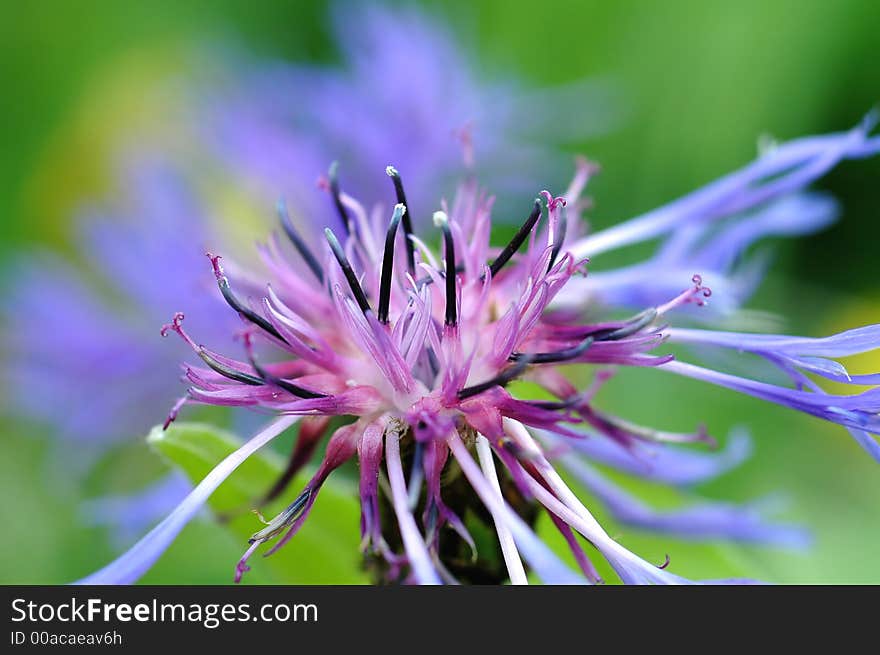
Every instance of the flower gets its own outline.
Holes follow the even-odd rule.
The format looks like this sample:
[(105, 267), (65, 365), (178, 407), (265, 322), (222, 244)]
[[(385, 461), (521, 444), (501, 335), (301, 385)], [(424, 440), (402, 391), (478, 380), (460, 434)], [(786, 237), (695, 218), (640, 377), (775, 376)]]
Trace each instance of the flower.
[[(173, 513), (120, 559), (84, 580), (91, 583), (132, 582), (154, 561), (217, 486), (245, 458), (299, 420), (304, 423), (293, 459), (330, 432), (321, 465), (289, 506), (253, 535), (236, 569), (236, 581), (248, 570), (248, 559), (261, 548), (273, 554), (301, 529), (331, 472), (355, 456), (359, 462), (363, 549), (382, 561), (388, 578), (429, 584), (457, 580), (456, 563), (444, 557), (440, 529), (448, 526), (461, 542), (476, 548), (448, 490), (467, 481), (465, 494), (490, 514), (510, 582), (526, 583), (524, 560), (544, 582), (600, 581), (575, 532), (592, 545), (625, 583), (680, 583), (688, 581), (638, 557), (611, 538), (561, 476), (551, 460), (559, 460), (622, 521), (662, 531), (798, 544), (805, 536), (795, 528), (767, 525), (755, 506), (708, 503), (659, 514), (616, 487), (577, 455), (634, 472), (646, 464), (645, 451), (657, 451), (647, 477), (682, 485), (716, 475), (745, 457), (742, 438), (714, 457), (677, 449), (681, 443), (709, 443), (713, 440), (702, 427), (687, 435), (641, 426), (597, 408), (593, 395), (612, 367), (631, 366), (689, 376), (795, 409), (847, 427), (875, 457), (880, 429), (880, 386), (852, 396), (824, 392), (804, 371), (854, 383), (877, 385), (878, 375), (850, 376), (833, 358), (880, 347), (877, 325), (819, 339), (681, 329), (667, 325), (686, 307), (704, 307), (713, 294), (697, 273), (685, 288), (625, 320), (585, 320), (590, 297), (578, 296), (587, 268), (604, 250), (677, 230), (721, 228), (745, 236), (729, 246), (737, 250), (767, 230), (753, 225), (766, 206), (796, 192), (839, 160), (880, 151), (880, 139), (869, 137), (869, 121), (847, 133), (789, 142), (740, 171), (670, 205), (602, 232), (579, 237), (566, 208), (576, 208), (588, 173), (582, 161), (570, 192), (558, 197), (543, 190), (519, 230), (502, 249), (490, 247), (492, 200), (469, 178), (432, 218), (443, 247), (435, 253), (415, 229), (398, 170), (388, 167), (398, 201), (390, 215), (367, 211), (335, 185), (327, 188), (339, 212), (340, 233), (326, 227), (324, 248), (312, 251), (280, 206), (279, 211), (290, 248), (276, 235), (260, 250), (273, 279), (255, 302), (237, 292), (218, 255), (209, 255), (221, 295), (244, 322), (244, 358), (232, 358), (204, 347), (190, 337), (179, 312), (162, 333), (176, 332), (200, 357), (205, 366), (184, 368), (189, 404), (253, 407), (279, 417), (216, 467)], [(656, 350), (669, 340), (759, 353), (793, 377), (795, 389), (706, 369)], [(572, 550), (581, 570), (573, 573), (532, 532), (533, 507), (546, 511)], [(555, 400), (522, 398), (507, 387), (520, 378), (538, 385)], [(579, 364), (595, 370), (593, 385), (582, 391), (562, 372)], [(258, 340), (284, 355), (270, 364), (253, 349)], [(331, 429), (330, 418), (348, 421)]]
[[(184, 354), (157, 340), (153, 327), (182, 305), (202, 336), (220, 341), (232, 327), (209, 319), (217, 313), (218, 293), (206, 293), (199, 257), (205, 246), (231, 242), (229, 225), (217, 217), (230, 212), (216, 206), (217, 177), (241, 187), (256, 187), (258, 197), (285, 195), (296, 210), (293, 222), (328, 212), (327, 198), (314, 184), (333, 156), (341, 160), (343, 180), (357, 188), (370, 188), (374, 180), (355, 174), (384, 165), (387, 149), (404, 153), (420, 176), (446, 176), (461, 167), (462, 151), (470, 152), (471, 125), (480, 130), (478, 143), (488, 168), (518, 167), (522, 174), (545, 170), (549, 142), (560, 137), (547, 111), (535, 112), (548, 98), (531, 96), (511, 80), (490, 86), (479, 83), (451, 30), (412, 9), (338, 7), (334, 13), (335, 40), (343, 52), (343, 64), (332, 68), (250, 59), (222, 52), (223, 68), (235, 71), (223, 84), (208, 85), (189, 78), (183, 105), (159, 109), (175, 127), (167, 133), (132, 135), (132, 142), (124, 144), (113, 207), (91, 206), (77, 213), (72, 227), (77, 237), (77, 265), (54, 253), (29, 254), (16, 263), (2, 338), (10, 412), (53, 426), (60, 438), (91, 457), (101, 456), (109, 445), (144, 433), (177, 393), (165, 383), (167, 372)], [(605, 102), (601, 85), (582, 84), (548, 94), (555, 99), (565, 90), (569, 102), (550, 103), (562, 114), (568, 106)], [(139, 510), (133, 503), (126, 521), (141, 517), (141, 526), (154, 522), (159, 505), (155, 489), (146, 489)], [(421, 203), (436, 203), (440, 192), (416, 178), (407, 190)], [(593, 122), (585, 120), (581, 133), (608, 128), (597, 107)], [(168, 509), (181, 498), (178, 483), (156, 487), (168, 490)], [(22, 313), (40, 321), (42, 331), (20, 329)], [(145, 153), (146, 140), (155, 145)], [(318, 231), (307, 227), (307, 238)]]
[[(478, 128), (481, 156), (487, 169), (517, 166), (524, 174), (544, 168), (554, 134), (535, 118), (536, 101), (514, 82), (481, 85), (450, 29), (412, 9), (338, 7), (333, 14), (335, 41), (345, 54), (341, 66), (323, 67), (263, 60), (246, 62), (226, 51), (224, 61), (235, 73), (222, 85), (196, 84), (181, 107), (162, 108), (180, 122), (179, 133), (149, 135), (156, 144), (146, 152), (139, 134), (123, 145), (111, 207), (92, 201), (73, 220), (79, 266), (48, 252), (21, 258), (16, 267), (15, 301), (4, 304), (12, 327), (16, 314), (37, 312), (47, 335), (55, 325), (68, 336), (62, 341), (14, 328), (4, 333), (4, 358), (10, 362), (9, 388), (16, 394), (9, 408), (57, 427), (63, 438), (104, 443), (147, 431), (156, 412), (167, 406), (169, 389), (163, 381), (168, 364), (181, 356), (145, 335), (179, 306), (189, 307), (190, 321), (197, 320), (196, 304), (211, 306), (196, 255), (210, 242), (215, 247), (231, 240), (210, 192), (218, 174), (240, 185), (256, 184), (260, 198), (287, 196), (297, 223), (331, 209), (315, 181), (326, 172), (329, 159), (339, 157), (343, 182), (356, 188), (376, 187), (372, 176), (356, 174), (383, 166), (390, 151), (403, 152), (419, 175), (448, 177), (462, 166), (463, 142)], [(421, 183), (408, 185), (408, 192), (422, 204), (437, 203), (441, 192)], [(590, 99), (586, 82), (580, 95), (570, 99), (582, 106)], [(138, 386), (107, 382), (137, 376)], [(149, 276), (142, 275), (144, 268), (160, 260)], [(50, 392), (59, 402), (41, 402)], [(307, 238), (320, 231), (306, 225)], [(299, 93), (306, 83), (311, 93)], [(229, 330), (219, 325), (217, 335)]]

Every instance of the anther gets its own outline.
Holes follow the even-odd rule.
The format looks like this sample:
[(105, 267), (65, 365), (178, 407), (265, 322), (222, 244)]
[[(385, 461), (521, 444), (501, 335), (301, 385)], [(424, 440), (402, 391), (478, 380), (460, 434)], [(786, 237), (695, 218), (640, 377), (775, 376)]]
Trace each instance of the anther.
[(619, 328), (611, 329), (607, 329), (596, 332), (591, 335), (595, 341), (616, 341), (630, 336), (640, 331), (652, 323), (658, 317), (658, 311), (652, 307), (631, 318), (626, 324)]
[(531, 362), (531, 360), (528, 355), (523, 355), (513, 366), (509, 367), (490, 380), (467, 387), (462, 388), (457, 394), (459, 400), (464, 400), (484, 392), (496, 386), (504, 387), (519, 376)]
[(441, 211), (436, 211), (433, 216), (434, 225), (440, 228), (443, 234), (444, 240), (446, 271), (445, 280), (446, 294), (445, 326), (457, 326), (456, 287), (456, 270), (454, 241), (447, 215)]
[(261, 386), (265, 383), (262, 379), (241, 371), (232, 368), (220, 362), (207, 352), (203, 347), (199, 347), (197, 353), (202, 360), (213, 370), (219, 374), (229, 379), (251, 386)]
[(400, 174), (394, 166), (386, 166), (386, 173), (392, 180), (395, 190), (397, 203), (405, 206), (407, 210), (403, 217), (403, 226), (406, 246), (408, 271), (413, 275), (415, 271), (415, 252), (414, 245), (410, 237), (414, 234), (412, 224), (411, 213), (404, 190)]
[(244, 343), (250, 364), (259, 377), (258, 379), (260, 384), (271, 384), (295, 396), (306, 399), (323, 398), (327, 395), (319, 392), (311, 391), (300, 386), (287, 381), (270, 373), (258, 364), (254, 355), (252, 345), (249, 336), (245, 334)]
[(541, 206), (540, 199), (535, 198), (533, 210), (518, 231), (490, 266), (490, 269), (493, 279), (500, 270), (510, 259), (516, 252), (531, 232), (541, 215)]
[(393, 264), (395, 240), (398, 227), (402, 217), (406, 214), (406, 206), (398, 203), (395, 207), (386, 235), (380, 283), (379, 303), (377, 317), (380, 323), (387, 324), (388, 319), (393, 272)]
[(509, 358), (510, 361), (520, 361), (523, 357), (528, 357), (530, 362), (536, 364), (565, 362), (576, 358), (585, 352), (593, 344), (595, 340), (592, 336), (589, 336), (576, 346), (558, 351), (526, 354), (520, 353), (513, 353)]
[(283, 199), (279, 199), (277, 206), (277, 212), (283, 229), (290, 240), (308, 267), (319, 281), (323, 283), (324, 279), (323, 271), (317, 259), (295, 228), (291, 220), (285, 203)]
[(563, 245), (565, 240), (567, 229), (567, 213), (564, 209), (560, 216), (558, 227), (558, 234), (554, 236), (554, 241), (550, 259), (548, 266), (548, 271), (552, 268), (556, 261)]
[(361, 309), (365, 313), (371, 311), (371, 307), (348, 259), (345, 254), (343, 249), (335, 235), (330, 228), (325, 228), (325, 235), (332, 251), (343, 272), (356, 301)]
[(351, 234), (353, 230), (351, 219), (346, 208), (341, 199), (341, 194), (338, 177), (338, 162), (334, 161), (329, 167), (328, 174), (329, 189), (333, 200), (334, 205), (345, 229), (347, 234)]
[(227, 303), (237, 312), (245, 318), (259, 327), (269, 334), (287, 344), (286, 339), (264, 318), (260, 316), (245, 306), (233, 293), (229, 284), (228, 278), (224, 275), (222, 268), (219, 263), (221, 257), (206, 253), (211, 261), (220, 291)]
[(288, 507), (268, 522), (267, 526), (261, 530), (253, 534), (248, 541), (249, 544), (260, 543), (264, 542), (276, 536), (286, 529), (292, 523), (296, 520), (305, 508), (312, 494), (312, 489), (307, 487)]

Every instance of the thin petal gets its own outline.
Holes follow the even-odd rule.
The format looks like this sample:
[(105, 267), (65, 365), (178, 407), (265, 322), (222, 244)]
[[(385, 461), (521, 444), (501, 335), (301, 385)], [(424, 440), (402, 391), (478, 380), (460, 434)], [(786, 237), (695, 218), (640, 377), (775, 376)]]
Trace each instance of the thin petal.
[(767, 523), (757, 504), (739, 506), (731, 503), (713, 502), (702, 502), (679, 509), (664, 511), (654, 510), (603, 476), (587, 464), (573, 457), (566, 457), (565, 462), (566, 468), (592, 493), (607, 507), (615, 519), (621, 523), (649, 530), (691, 539), (729, 539), (746, 542), (764, 543), (796, 548), (807, 547), (811, 541), (809, 532), (796, 526)]
[(126, 552), (105, 567), (74, 583), (87, 585), (106, 584), (131, 584), (137, 581), (156, 561), (206, 502), (211, 495), (232, 472), (253, 453), (268, 443), (298, 420), (299, 416), (281, 416), (219, 463), (173, 511), (158, 525)]
[(399, 440), (401, 436), (392, 430), (388, 430), (386, 437), (386, 462), (392, 493), (393, 506), (397, 517), (406, 552), (416, 578), (420, 584), (442, 584), (432, 562), (423, 538), (419, 531), (414, 518), (408, 507), (407, 491), (400, 458)]
[(548, 584), (584, 584), (584, 579), (569, 569), (535, 534), (515, 512), (505, 503), (498, 499), (491, 486), (457, 434), (453, 434), (448, 440), (449, 446), (467, 479), (487, 507), (491, 506), (497, 515), (503, 517), (514, 537), (521, 553), (544, 582)]

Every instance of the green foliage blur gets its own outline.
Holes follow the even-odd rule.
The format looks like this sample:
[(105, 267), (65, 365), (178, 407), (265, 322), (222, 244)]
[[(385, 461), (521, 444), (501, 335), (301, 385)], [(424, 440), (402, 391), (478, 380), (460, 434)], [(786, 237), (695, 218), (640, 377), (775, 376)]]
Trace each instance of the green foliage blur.
[[(601, 163), (604, 171), (589, 188), (597, 206), (589, 216), (597, 228), (609, 225), (685, 193), (752, 159), (761, 134), (783, 139), (852, 127), (880, 98), (880, 68), (877, 50), (880, 4), (874, 0), (608, 1), (456, 1), (423, 3), (453, 25), (487, 77), (502, 70), (535, 85), (553, 85), (595, 75), (610, 78), (621, 87), (626, 112), (620, 129), (588, 143), (573, 143), (565, 158), (578, 151)], [(203, 0), (41, 2), (4, 3), (0, 11), (0, 115), (4, 142), (0, 155), (0, 261), (36, 246), (72, 252), (71, 219), (74, 206), (105, 191), (112, 146), (126, 130), (145, 121), (139, 95), (157, 80), (179, 71), (188, 52), (206, 42), (232, 42), (257, 55), (332, 62), (336, 55), (328, 36), (325, 6), (316, 2)], [(790, 500), (784, 516), (815, 531), (816, 542), (811, 551), (794, 553), (766, 548), (680, 542), (612, 525), (610, 533), (648, 560), (660, 562), (669, 553), (675, 572), (692, 577), (746, 575), (784, 583), (880, 583), (880, 470), (840, 428), (687, 380), (658, 380), (651, 372), (626, 371), (603, 391), (603, 402), (634, 420), (684, 430), (703, 420), (720, 436), (736, 425), (748, 424), (757, 445), (751, 461), (702, 490), (711, 498), (742, 500), (778, 493)], [(80, 509), (83, 499), (111, 491), (123, 478), (158, 471), (163, 463), (138, 435), (83, 486), (64, 473), (64, 448), (44, 426), (4, 420), (0, 426), (1, 583), (65, 583), (109, 561), (117, 547), (106, 529), (85, 525)], [(843, 164), (817, 185), (836, 194), (844, 208), (843, 220), (825, 233), (780, 246), (767, 284), (750, 305), (786, 316), (785, 330), (815, 335), (880, 320), (880, 278), (876, 261), (880, 230), (880, 160)], [(319, 511), (304, 529), (303, 555), (271, 568), (258, 558), (247, 582), (363, 581), (350, 557), (357, 549), (357, 511), (353, 492), (338, 512)], [(245, 540), (216, 522), (194, 521), (144, 581), (158, 583), (228, 583)], [(640, 483), (639, 490), (659, 508), (678, 501), (674, 494)], [(853, 372), (880, 371), (880, 355), (853, 362)], [(40, 330), (22, 315), (20, 329)], [(620, 256), (624, 262), (645, 252), (636, 249)], [(540, 181), (561, 186), (566, 180)]]

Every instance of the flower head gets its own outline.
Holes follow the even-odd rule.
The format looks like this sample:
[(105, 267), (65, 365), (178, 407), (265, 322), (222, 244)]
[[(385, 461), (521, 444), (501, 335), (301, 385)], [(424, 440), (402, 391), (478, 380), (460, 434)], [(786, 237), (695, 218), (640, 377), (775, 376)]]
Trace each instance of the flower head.
[[(501, 162), (524, 173), (546, 169), (548, 142), (559, 136), (552, 120), (538, 121), (547, 98), (531, 95), (511, 80), (488, 87), (480, 83), (460, 43), (446, 26), (412, 9), (339, 5), (333, 13), (334, 39), (342, 55), (341, 65), (329, 66), (238, 58), (226, 51), (211, 59), (232, 72), (220, 85), (187, 78), (184, 100), (154, 110), (172, 130), (136, 134), (119, 148), (127, 155), (113, 170), (122, 170), (113, 207), (78, 212), (71, 224), (77, 237), (75, 264), (54, 253), (22, 258), (13, 273), (2, 343), (10, 412), (48, 424), (68, 445), (75, 441), (92, 456), (105, 454), (107, 446), (144, 432), (178, 391), (166, 384), (166, 372), (183, 354), (156, 341), (154, 326), (180, 307), (187, 307), (188, 323), (216, 344), (231, 331), (231, 325), (209, 319), (218, 309), (219, 294), (207, 293), (199, 254), (209, 244), (220, 248), (234, 231), (227, 207), (218, 206), (217, 174), (242, 196), (255, 187), (258, 203), (284, 194), (296, 210), (287, 223), (300, 225), (310, 248), (320, 233), (307, 222), (327, 209), (327, 199), (314, 183), (335, 156), (344, 163), (348, 188), (371, 189), (389, 151), (403, 152), (419, 175), (407, 188), (420, 203), (438, 202), (440, 190), (427, 182), (433, 176), (449, 177), (471, 150), (471, 124), (478, 129), (482, 161), (490, 168)], [(583, 84), (560, 107), (604, 102), (600, 88)], [(129, 516), (141, 515), (143, 525), (155, 520), (156, 495), (149, 490), (139, 508), (131, 506)], [(40, 331), (20, 329), (20, 315), (29, 315), (44, 327)], [(168, 508), (180, 498), (179, 484), (157, 487), (170, 490)], [(582, 122), (602, 131), (610, 123), (595, 119)], [(335, 186), (335, 174), (324, 182)]]
[[(586, 172), (583, 163), (571, 191), (559, 197), (541, 191), (512, 239), (500, 249), (490, 246), (492, 200), (470, 179), (432, 217), (441, 245), (436, 251), (408, 215), (425, 211), (407, 203), (400, 172), (388, 166), (397, 201), (391, 212), (368, 212), (331, 184), (341, 230), (324, 229), (324, 246), (313, 250), (280, 211), (290, 248), (276, 235), (260, 250), (274, 281), (261, 291), (229, 279), (218, 255), (209, 258), (225, 302), (244, 320), (243, 357), (233, 358), (208, 349), (191, 338), (179, 313), (162, 333), (176, 332), (195, 350), (205, 366), (185, 366), (189, 403), (253, 407), (281, 417), (219, 466), (170, 517), (126, 555), (89, 581), (129, 580), (156, 556), (228, 472), (247, 455), (299, 419), (305, 422), (293, 458), (302, 464), (301, 447), (311, 451), (324, 432), (330, 432), (321, 465), (288, 507), (254, 534), (236, 570), (236, 580), (248, 569), (247, 558), (262, 548), (274, 553), (301, 529), (331, 472), (355, 456), (359, 461), (363, 548), (382, 560), (388, 577), (426, 583), (456, 580), (456, 565), (443, 556), (441, 529), (448, 526), (463, 544), (475, 545), (449, 497), (450, 485), (466, 482), (467, 496), (479, 501), (491, 517), (510, 581), (526, 582), (523, 560), (546, 582), (598, 581), (596, 570), (574, 533), (589, 541), (625, 583), (677, 583), (685, 580), (636, 556), (611, 538), (550, 463), (557, 458), (622, 520), (660, 531), (803, 544), (804, 534), (791, 527), (767, 525), (756, 508), (710, 503), (666, 513), (656, 513), (616, 487), (574, 455), (584, 453), (600, 462), (636, 470), (645, 450), (658, 449), (655, 478), (682, 485), (716, 474), (743, 458), (742, 444), (714, 457), (674, 449), (681, 443), (713, 443), (704, 427), (685, 434), (639, 425), (599, 408), (593, 396), (613, 366), (641, 367), (693, 377), (796, 409), (847, 427), (875, 455), (880, 427), (880, 387), (850, 397), (827, 393), (803, 371), (876, 386), (877, 375), (852, 378), (832, 358), (880, 347), (876, 325), (820, 340), (678, 329), (668, 325), (684, 307), (703, 307), (715, 296), (698, 273), (676, 293), (626, 319), (587, 320), (588, 304), (571, 296), (591, 264), (585, 257), (619, 243), (655, 236), (677, 225), (706, 225), (772, 201), (808, 182), (833, 160), (875, 152), (880, 146), (861, 128), (845, 135), (793, 142), (747, 169), (672, 206), (603, 233), (577, 238), (566, 208), (577, 207)], [(684, 362), (661, 350), (667, 341), (739, 348), (762, 355), (792, 376), (796, 389), (734, 376)], [(531, 526), (533, 508), (546, 511), (574, 553), (582, 574), (574, 574), (536, 538)], [(573, 365), (588, 365), (596, 372), (592, 386), (580, 390), (564, 372)], [(523, 397), (508, 388), (516, 380), (530, 380), (554, 400)], [(268, 348), (282, 354), (276, 362), (263, 361)]]

